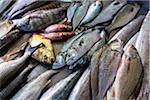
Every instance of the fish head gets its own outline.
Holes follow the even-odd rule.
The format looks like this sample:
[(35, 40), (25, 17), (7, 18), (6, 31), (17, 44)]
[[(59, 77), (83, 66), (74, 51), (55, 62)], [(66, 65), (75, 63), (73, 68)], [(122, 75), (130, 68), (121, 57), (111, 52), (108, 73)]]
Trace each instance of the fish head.
[(133, 4), (128, 4), (126, 7), (127, 14), (134, 12), (132, 13), (137, 12), (138, 12), (140, 8), (140, 6), (136, 3), (131, 3)]
[(114, 41), (110, 42), (109, 46), (111, 50), (121, 52), (123, 49), (123, 42), (119, 39), (115, 39)]
[(101, 6), (103, 4), (98, 0), (93, 4), (96, 6)]
[(65, 52), (63, 52), (59, 54), (56, 56), (56, 59), (54, 63), (53, 64), (52, 69), (58, 69), (64, 67), (66, 65), (65, 58)]
[(68, 49), (66, 57), (66, 61), (67, 65), (71, 65), (72, 64), (76, 61), (78, 57), (78, 52), (74, 49), (76, 48), (72, 48)]

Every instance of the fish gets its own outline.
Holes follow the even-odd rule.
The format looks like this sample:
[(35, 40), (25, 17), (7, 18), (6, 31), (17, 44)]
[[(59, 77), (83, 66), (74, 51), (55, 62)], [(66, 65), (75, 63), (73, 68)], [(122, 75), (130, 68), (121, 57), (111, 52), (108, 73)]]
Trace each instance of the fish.
[(125, 2), (113, 1), (110, 5), (103, 10), (102, 10), (100, 14), (99, 12), (99, 15), (92, 21), (86, 24), (85, 25), (85, 26), (90, 27), (92, 27), (98, 24), (102, 24), (102, 23), (110, 21), (112, 18), (113, 20), (113, 16), (127, 3)]
[(72, 22), (73, 30), (77, 30), (76, 29), (81, 22), (85, 16), (87, 12), (90, 5), (90, 1), (88, 0), (84, 0), (80, 6), (79, 6), (75, 12)]
[(92, 100), (96, 100), (96, 98), (98, 94), (98, 79), (99, 67), (99, 63), (100, 65), (99, 61), (101, 57), (103, 50), (105, 50), (103, 46), (102, 48), (101, 48), (94, 53), (91, 59), (90, 66), (89, 64), (91, 72), (90, 73), (90, 78), (91, 82), (90, 80), (91, 85), (90, 83), (91, 87)]
[(43, 73), (47, 71), (48, 69), (43, 66), (40, 64), (36, 66), (27, 77), (27, 82), (29, 82), (35, 79)]
[(105, 96), (107, 91), (113, 82), (115, 78), (117, 72), (121, 59), (123, 51), (123, 44), (121, 40), (117, 39), (113, 41), (107, 45), (106, 44), (106, 48), (102, 53), (101, 57), (99, 61), (99, 79), (98, 77), (99, 83), (98, 83), (99, 88), (97, 89), (99, 89), (98, 98), (99, 100), (103, 100), (103, 99)]
[(30, 99), (30, 100), (34, 100), (38, 99), (38, 98), (40, 95), (45, 86), (45, 83), (48, 82), (49, 78), (53, 76), (53, 75), (57, 73), (58, 72), (53, 70), (49, 70), (45, 72), (39, 76), (35, 79), (28, 83), (17, 92), (10, 100), (23, 100), (21, 99), (25, 100)]
[(75, 13), (77, 9), (81, 4), (76, 2), (72, 2), (68, 9), (67, 10), (67, 20), (70, 24), (71, 23)]
[(147, 12), (149, 13), (147, 13), (145, 18), (142, 24), (141, 29), (140, 29), (138, 38), (137, 38), (135, 46), (141, 58), (142, 63), (144, 68), (144, 75), (142, 84), (139, 95), (137, 99), (137, 100), (141, 100), (143, 99), (148, 100), (150, 96), (149, 91), (150, 90), (149, 87), (150, 82), (148, 81), (150, 80), (149, 75), (150, 77), (149, 68), (150, 64), (149, 59), (149, 54), (150, 50), (149, 45), (150, 47), (149, 43), (150, 43), (149, 41), (150, 37), (149, 33), (150, 33), (149, 25), (150, 15), (150, 11)]
[(128, 40), (130, 40), (131, 37), (137, 32), (138, 32), (144, 19), (144, 17), (145, 16), (141, 15), (139, 16), (133, 20), (124, 27), (112, 37), (109, 41), (110, 42), (116, 39), (121, 39), (119, 40), (123, 41), (123, 45), (125, 45), (126, 44)]
[(47, 4), (45, 4), (43, 5), (38, 8), (33, 9), (24, 14), (23, 16), (25, 16), (32, 13), (37, 11), (40, 10), (47, 10), (56, 8), (61, 7), (61, 3), (59, 2), (51, 2)]
[(56, 57), (56, 59), (52, 66), (52, 69), (56, 69), (64, 67), (66, 64), (65, 60), (66, 56), (66, 53), (67, 51), (75, 41), (81, 37), (82, 35), (88, 33), (86, 32), (91, 32), (91, 29), (88, 30), (83, 32), (82, 32), (76, 35), (68, 40), (66, 41), (68, 42), (65, 42), (60, 52)]
[(32, 54), (32, 58), (33, 58), (39, 61), (44, 63), (51, 64), (54, 62), (55, 58), (53, 48), (53, 46), (50, 40), (46, 39), (39, 34), (35, 33), (34, 33), (31, 40), (33, 41), (29, 43), (34, 47), (34, 45), (38, 44), (39, 43), (40, 44), (41, 43), (44, 45), (40, 47)]
[(72, 3), (73, 2), (81, 2), (81, 0), (51, 0), (53, 1), (66, 2)]
[(27, 32), (35, 32), (40, 31), (45, 28), (52, 24), (54, 24), (60, 21), (64, 18), (65, 18), (65, 12), (67, 8), (68, 7), (59, 7), (61, 8), (57, 8), (50, 10), (45, 10), (37, 11), (22, 18), (17, 20), (13, 20), (14, 24), (22, 31)]
[(91, 100), (90, 97), (91, 97), (90, 94), (90, 70), (91, 69), (87, 68), (82, 75), (74, 87), (70, 94), (68, 98), (68, 100)]
[[(22, 14), (17, 12), (20, 12), (18, 11), (25, 9), (24, 11), (21, 11), (22, 13), (26, 11), (30, 10), (34, 8), (39, 7), (44, 4), (48, 2), (45, 1), (33, 0), (28, 1), (28, 0), (21, 1), (23, 0), (17, 0), (15, 3), (15, 5), (12, 9), (7, 15), (7, 17), (6, 15), (7, 19), (14, 19), (14, 16), (15, 18), (17, 14), (15, 13)], [(25, 3), (22, 3), (23, 2)]]
[(127, 100), (134, 91), (134, 88), (135, 90), (137, 84), (138, 84), (143, 69), (141, 60), (139, 55), (136, 49), (133, 45), (129, 45), (127, 49), (124, 53), (122, 57), (121, 63), (117, 73), (116, 78), (114, 82), (115, 98), (115, 100)]
[(119, 27), (121, 27), (125, 25), (131, 21), (137, 14), (140, 8), (140, 6), (138, 4), (134, 3), (130, 4), (128, 4), (123, 7), (115, 16), (112, 21), (112, 22), (108, 27), (107, 25), (106, 29), (108, 32), (109, 33), (113, 30)]
[(71, 65), (72, 64), (80, 58), (88, 51), (89, 51), (92, 46), (98, 41), (100, 40), (102, 36), (101, 37), (100, 31), (101, 30), (98, 29), (94, 30), (91, 32), (85, 34), (75, 41), (67, 51), (66, 57), (66, 61), (65, 59), (67, 65)]
[(8, 61), (9, 62), (4, 62), (0, 64), (0, 80), (4, 80), (0, 83), (1, 88), (0, 86), (0, 90), (7, 84), (5, 83), (9, 83), (7, 82), (12, 79), (20, 70), (21, 68), (25, 63), (25, 62), (30, 56), (37, 48), (38, 47), (31, 48), (29, 44), (26, 49), (24, 54), (20, 58)]
[(85, 54), (77, 61), (71, 65), (70, 64), (69, 69), (82, 68), (82, 67), (85, 68), (83, 67), (88, 66), (91, 58), (94, 53), (95, 52), (106, 44), (106, 40), (107, 36), (105, 31), (103, 29), (100, 34), (101, 35), (101, 39), (93, 45), (89, 51)]
[(12, 92), (20, 85), (27, 79), (27, 75), (31, 72), (36, 65), (36, 63), (32, 64), (29, 64), (18, 76), (5, 87), (0, 93), (4, 98), (5, 98), (9, 97)]
[(81, 22), (80, 25), (85, 24), (91, 21), (95, 18), (96, 18), (97, 14), (98, 16), (99, 14), (102, 9), (102, 3), (99, 1), (97, 1), (90, 5), (89, 9), (88, 7), (88, 10), (85, 16)]
[(77, 71), (71, 74), (67, 77), (61, 80), (51, 87), (41, 96), (39, 100), (66, 100), (70, 93), (72, 89), (76, 83), (80, 75), (80, 71)]
[(53, 33), (48, 33), (44, 34), (46, 33), (40, 34), (47, 39), (49, 39), (53, 41), (60, 41), (65, 40), (73, 36), (74, 35), (76, 34), (73, 32), (51, 32)]
[(46, 28), (44, 32), (45, 33), (59, 32), (70, 32), (72, 29), (72, 27), (68, 25), (62, 24), (55, 24), (53, 25), (52, 25)]
[(0, 0), (0, 15), (4, 13), (3, 12), (7, 11), (5, 10), (9, 8), (9, 6), (10, 6), (16, 1), (12, 0)]

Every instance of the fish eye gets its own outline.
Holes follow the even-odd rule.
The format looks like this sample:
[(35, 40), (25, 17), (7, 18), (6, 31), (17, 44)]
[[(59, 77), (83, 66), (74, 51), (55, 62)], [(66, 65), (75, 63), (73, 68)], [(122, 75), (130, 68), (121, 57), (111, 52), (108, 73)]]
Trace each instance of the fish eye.
[(134, 8), (132, 7), (130, 11), (133, 12)]
[(116, 5), (121, 4), (119, 2), (115, 2), (114, 5)]

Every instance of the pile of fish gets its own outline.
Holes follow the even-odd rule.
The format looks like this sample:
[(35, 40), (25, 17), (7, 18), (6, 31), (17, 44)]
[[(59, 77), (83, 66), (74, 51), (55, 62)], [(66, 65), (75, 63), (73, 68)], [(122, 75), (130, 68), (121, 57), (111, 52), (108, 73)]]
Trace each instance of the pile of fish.
[(0, 100), (150, 100), (150, 72), (149, 50), (150, 20), (149, 1), (123, 0), (0, 0)]

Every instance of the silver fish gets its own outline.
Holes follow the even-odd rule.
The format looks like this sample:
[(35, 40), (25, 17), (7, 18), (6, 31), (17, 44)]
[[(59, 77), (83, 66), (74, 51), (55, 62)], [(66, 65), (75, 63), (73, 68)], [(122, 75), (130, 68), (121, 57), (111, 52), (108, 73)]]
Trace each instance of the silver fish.
[(53, 70), (49, 70), (45, 72), (39, 76), (35, 79), (28, 83), (17, 92), (10, 100), (28, 100), (26, 99), (33, 100), (37, 100), (38, 98), (45, 86), (45, 83), (49, 81), (47, 80), (53, 75), (58, 72)]
[(140, 15), (142, 16), (139, 16), (133, 20), (119, 31), (119, 32), (112, 37), (109, 41), (110, 42), (116, 39), (121, 39), (119, 40), (123, 41), (123, 45), (125, 45), (130, 38), (139, 30), (141, 25), (144, 18), (144, 16)]
[(39, 65), (36, 66), (31, 72), (28, 76), (27, 78), (27, 82), (31, 81), (36, 78), (43, 73), (48, 70), (49, 69), (47, 69), (43, 66), (39, 64)]
[(80, 5), (80, 3), (73, 2), (70, 6), (67, 11), (67, 16), (68, 22), (71, 22), (75, 13), (77, 9)]
[(87, 68), (80, 78), (71, 92), (68, 98), (68, 100), (90, 100), (90, 96), (91, 98), (90, 93), (90, 70), (91, 69)]
[(101, 37), (100, 31), (101, 30), (97, 29), (93, 31), (82, 35), (80, 38), (75, 41), (67, 51), (66, 54), (66, 64), (69, 65), (73, 64), (75, 62), (80, 58), (88, 51), (89, 51), (92, 46), (98, 41), (100, 40), (102, 36)]
[(8, 61), (9, 62), (4, 62), (0, 64), (0, 80), (4, 80), (0, 82), (0, 87), (1, 85), (0, 90), (1, 90), (5, 84), (17, 74), (19, 70), (24, 64), (25, 62), (30, 56), (37, 48), (38, 47), (32, 48), (29, 46), (26, 48), (26, 50), (23, 56), (17, 59)]
[(36, 65), (37, 64), (29, 64), (29, 66), (24, 69), (11, 83), (10, 82), (8, 86), (7, 84), (7, 87), (3, 89), (0, 93), (4, 98), (7, 98), (15, 89), (27, 79), (27, 76)]
[(75, 84), (78, 79), (80, 75), (80, 73), (81, 72), (77, 71), (75, 72), (64, 79), (60, 80), (60, 81), (50, 88), (41, 96), (40, 100), (67, 100), (68, 95), (70, 94), (71, 90)]
[(118, 39), (119, 40), (115, 40), (110, 43), (107, 46), (106, 44), (106, 48), (102, 53), (99, 64), (99, 89), (98, 98), (99, 100), (103, 100), (104, 96), (105, 96), (107, 91), (113, 82), (115, 78), (120, 62), (123, 51), (123, 45), (122, 41)]
[(102, 3), (99, 1), (97, 1), (90, 5), (90, 8), (89, 6), (88, 10), (85, 16), (81, 22), (80, 25), (85, 24), (91, 21), (99, 14), (102, 9)]
[(89, 7), (90, 3), (90, 1), (89, 0), (85, 0), (81, 3), (83, 4), (79, 7), (77, 9), (75, 12), (72, 23), (73, 29), (73, 30), (77, 30), (76, 29), (85, 16)]
[(124, 53), (122, 57), (121, 63), (117, 73), (116, 78), (114, 84), (115, 96), (115, 100), (128, 100), (128, 99), (133, 92), (137, 85), (139, 81), (140, 77), (142, 74), (143, 69), (142, 67), (142, 63), (139, 55), (137, 51), (134, 46), (130, 45)]
[(123, 2), (115, 1), (113, 2), (107, 7), (103, 10), (102, 11), (94, 20), (89, 23), (88, 23), (84, 26), (92, 27), (98, 24), (99, 24), (110, 21), (113, 17), (126, 3), (127, 2)]
[(56, 23), (60, 21), (64, 18), (65, 18), (65, 12), (67, 9), (67, 7), (60, 7), (62, 8), (58, 8), (50, 10), (44, 10), (35, 12), (26, 16), (22, 18), (17, 20), (13, 20), (14, 24), (21, 30), (27, 32), (40, 31), (45, 28), (52, 24)]

